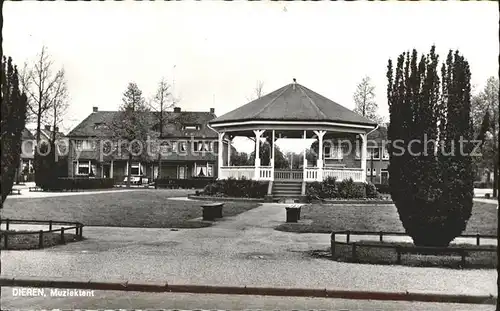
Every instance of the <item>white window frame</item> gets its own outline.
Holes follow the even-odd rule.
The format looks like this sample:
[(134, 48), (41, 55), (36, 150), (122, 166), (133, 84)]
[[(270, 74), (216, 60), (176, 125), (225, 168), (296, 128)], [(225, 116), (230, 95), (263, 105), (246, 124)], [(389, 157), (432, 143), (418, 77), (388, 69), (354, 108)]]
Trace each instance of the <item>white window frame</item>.
[[(131, 176), (142, 176), (143, 174), (143, 168), (141, 163), (133, 163), (130, 165), (131, 171)], [(133, 170), (136, 169), (138, 170), (138, 174), (134, 174), (132, 170)], [(127, 167), (128, 169), (128, 164)], [(128, 172), (127, 173), (128, 175)]]
[[(92, 168), (93, 168), (91, 161), (78, 161), (78, 160), (73, 162), (75, 166), (75, 171), (74, 175), (81, 176), (89, 176)], [(87, 173), (80, 173), (80, 168), (87, 168)], [(95, 171), (94, 174), (95, 175), (96, 175)]]
[(390, 156), (389, 158), (389, 154), (388, 147), (387, 146), (383, 146), (382, 149), (382, 159), (385, 160), (389, 160)]

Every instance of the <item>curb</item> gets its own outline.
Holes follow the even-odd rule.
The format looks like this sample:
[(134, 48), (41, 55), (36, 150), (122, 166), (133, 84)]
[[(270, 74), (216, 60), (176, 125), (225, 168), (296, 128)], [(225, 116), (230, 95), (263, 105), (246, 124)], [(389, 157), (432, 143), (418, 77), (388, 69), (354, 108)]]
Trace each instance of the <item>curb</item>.
[(334, 298), (361, 300), (380, 300), (403, 301), (435, 302), (442, 303), (486, 304), (495, 305), (498, 297), (490, 296), (457, 295), (445, 294), (435, 294), (400, 292), (382, 292), (360, 291), (336, 290), (321, 289), (287, 288), (248, 287), (222, 286), (192, 285), (177, 285), (165, 283), (129, 283), (128, 281), (121, 283), (104, 282), (59, 281), (28, 279), (12, 279), (0, 278), (0, 286), (13, 287), (59, 288), (102, 290), (128, 291), (145, 292), (160, 292), (183, 293), (239, 295), (297, 297)]
[(222, 201), (245, 202), (264, 203), (265, 199), (250, 198), (246, 198), (226, 197), (219, 197), (201, 196), (197, 196), (192, 194), (188, 194), (188, 198), (193, 200), (206, 201)]

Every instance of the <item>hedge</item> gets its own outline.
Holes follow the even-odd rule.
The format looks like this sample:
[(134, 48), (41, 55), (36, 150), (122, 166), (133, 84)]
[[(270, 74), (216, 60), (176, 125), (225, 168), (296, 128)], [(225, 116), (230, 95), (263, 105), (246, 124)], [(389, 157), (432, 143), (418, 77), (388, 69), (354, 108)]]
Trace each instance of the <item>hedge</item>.
[(378, 198), (379, 196), (376, 186), (368, 182), (365, 183), (355, 182), (351, 179), (341, 181), (338, 183), (334, 177), (330, 177), (321, 182), (316, 182), (308, 183), (306, 187), (306, 195), (309, 200), (318, 199), (332, 199), (336, 198), (341, 199)]
[(189, 189), (193, 188), (198, 189), (202, 189), (209, 184), (214, 182), (216, 179), (212, 177), (194, 177), (196, 178), (184, 179), (174, 179), (164, 178), (155, 180), (155, 188), (180, 188)]
[(388, 184), (375, 184), (375, 186), (378, 192), (381, 193), (388, 194), (390, 193), (390, 189)]
[(43, 190), (48, 191), (79, 190), (84, 189), (102, 189), (113, 188), (115, 183), (114, 179), (108, 178), (59, 178), (55, 179), (49, 180), (44, 180), (42, 184), (39, 185)]
[(269, 182), (265, 181), (258, 181), (247, 179), (238, 179), (231, 178), (223, 180), (219, 180), (209, 184), (205, 187), (202, 194), (210, 196), (226, 196), (231, 197), (254, 198), (264, 198), (267, 194)]

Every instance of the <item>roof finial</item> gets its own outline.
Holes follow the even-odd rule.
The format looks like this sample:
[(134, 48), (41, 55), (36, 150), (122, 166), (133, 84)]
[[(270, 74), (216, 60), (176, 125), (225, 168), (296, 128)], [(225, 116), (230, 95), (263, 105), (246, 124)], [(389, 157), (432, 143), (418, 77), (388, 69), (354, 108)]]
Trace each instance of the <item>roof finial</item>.
[(295, 90), (296, 84), (296, 78), (293, 78), (293, 90)]

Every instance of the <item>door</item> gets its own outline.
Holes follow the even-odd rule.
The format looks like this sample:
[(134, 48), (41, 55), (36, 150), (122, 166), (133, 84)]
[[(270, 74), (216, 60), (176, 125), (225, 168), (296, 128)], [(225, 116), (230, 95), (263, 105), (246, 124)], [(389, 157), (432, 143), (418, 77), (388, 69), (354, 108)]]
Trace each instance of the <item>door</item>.
[(110, 165), (106, 164), (104, 164), (103, 167), (103, 177), (106, 178), (111, 178), (110, 175)]

